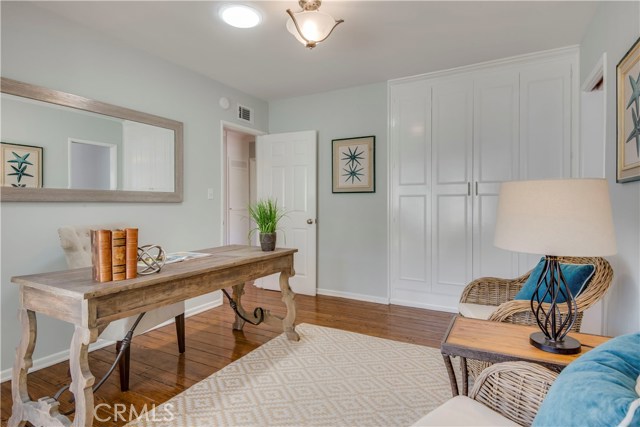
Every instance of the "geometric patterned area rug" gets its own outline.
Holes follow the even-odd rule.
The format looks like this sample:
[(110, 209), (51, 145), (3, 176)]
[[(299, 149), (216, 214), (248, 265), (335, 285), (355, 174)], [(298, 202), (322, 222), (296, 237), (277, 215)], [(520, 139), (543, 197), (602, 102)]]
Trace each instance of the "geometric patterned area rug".
[(449, 381), (440, 351), (436, 349), (307, 324), (300, 324), (295, 327), (301, 338), (299, 342), (291, 342), (282, 334), (268, 342), (127, 425), (133, 427), (289, 426), (409, 426), (452, 396)]

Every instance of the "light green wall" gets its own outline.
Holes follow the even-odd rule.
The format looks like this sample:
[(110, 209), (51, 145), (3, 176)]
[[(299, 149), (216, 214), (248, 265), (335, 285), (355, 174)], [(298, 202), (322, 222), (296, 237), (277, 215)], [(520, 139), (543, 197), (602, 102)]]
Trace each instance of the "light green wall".
[[(57, 228), (64, 225), (95, 224), (121, 222), (140, 227), (140, 243), (161, 243), (168, 251), (191, 250), (221, 245), (221, 120), (234, 122), (233, 110), (222, 110), (217, 102), (223, 96), (254, 109), (256, 129), (267, 131), (268, 103), (198, 74), (103, 37), (98, 32), (63, 19), (29, 2), (1, 2), (1, 44), (2, 76), (90, 98), (184, 122), (184, 147), (185, 151), (184, 202), (176, 204), (96, 203), (2, 203), (1, 229), (1, 370), (11, 367), (19, 334), (16, 319), (18, 300), (17, 287), (10, 282), (11, 276), (65, 269), (66, 265), (57, 235)], [(68, 324), (39, 317), (39, 330), (34, 360), (68, 349), (72, 329)], [(190, 305), (213, 301), (212, 295), (200, 299)], [(207, 200), (207, 188), (213, 188), (213, 200)]]
[(607, 56), (606, 71), (606, 130), (605, 173), (610, 185), (613, 213), (617, 236), (618, 255), (609, 258), (614, 270), (614, 281), (606, 300), (605, 334), (614, 335), (640, 331), (640, 181), (622, 184), (616, 184), (616, 65), (640, 36), (640, 2), (601, 2), (581, 42), (580, 55), (580, 68), (582, 80), (587, 78), (605, 52)]
[[(112, 144), (117, 146), (118, 154), (118, 166), (122, 164), (122, 146), (123, 132), (121, 120), (110, 119), (67, 109), (52, 107), (47, 104), (21, 101), (3, 95), (1, 104), (0, 115), (2, 123), (0, 130), (0, 137), (3, 142), (43, 147), (43, 168), (44, 188), (69, 188), (69, 174), (68, 170), (69, 158), (69, 138)], [(118, 180), (119, 188), (122, 188), (122, 170), (120, 166)]]
[[(351, 296), (382, 302), (388, 299), (387, 275), (387, 95), (386, 82), (313, 95), (269, 102), (269, 133), (275, 133), (317, 129), (318, 135), (318, 292)], [(371, 135), (376, 136), (376, 193), (332, 194), (331, 171), (331, 140), (336, 139)]]

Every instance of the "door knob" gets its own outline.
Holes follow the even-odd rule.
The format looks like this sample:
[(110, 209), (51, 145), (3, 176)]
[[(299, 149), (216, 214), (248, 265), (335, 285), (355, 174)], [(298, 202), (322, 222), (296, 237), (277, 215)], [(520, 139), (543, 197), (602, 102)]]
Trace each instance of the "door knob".
[(307, 219), (307, 224), (311, 225), (312, 223), (313, 225), (313, 219)]

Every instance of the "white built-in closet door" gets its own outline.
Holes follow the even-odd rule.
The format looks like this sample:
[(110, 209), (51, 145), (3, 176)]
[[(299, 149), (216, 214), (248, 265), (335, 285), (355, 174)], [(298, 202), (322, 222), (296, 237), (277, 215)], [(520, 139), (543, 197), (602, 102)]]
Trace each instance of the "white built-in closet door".
[(390, 151), (391, 161), (391, 179), (393, 191), (391, 218), (390, 264), (391, 276), (391, 302), (409, 305), (413, 302), (419, 301), (425, 292), (430, 292), (431, 258), (430, 254), (431, 216), (431, 198), (430, 194), (431, 170), (431, 88), (425, 81), (418, 81), (391, 86), (391, 113), (390, 130), (393, 146)]
[[(520, 156), (521, 179), (526, 180), (567, 178), (571, 176), (571, 144), (572, 126), (575, 120), (571, 119), (572, 109), (572, 63), (566, 60), (554, 63), (530, 65), (520, 73), (520, 113), (521, 117), (520, 134), (521, 151)], [(523, 273), (531, 269), (539, 260), (542, 255), (520, 254), (520, 271)]]
[(494, 246), (494, 238), (499, 190), (501, 182), (519, 179), (519, 95), (517, 70), (503, 73), (494, 73), (476, 78), (474, 92), (474, 138), (473, 169), (474, 181), (472, 190), (473, 194), (473, 278), (492, 276), (509, 278), (518, 276), (518, 258), (516, 253), (500, 249)]
[(465, 285), (472, 280), (472, 151), (473, 125), (473, 82), (467, 78), (448, 80), (433, 86), (432, 111), (432, 217), (433, 225), (432, 248), (432, 292), (458, 297)]
[(390, 223), (390, 298), (392, 303), (455, 311), (463, 288), (473, 279), (484, 276), (514, 277), (531, 269), (539, 257), (515, 254), (496, 248), (493, 243), (500, 182), (524, 179), (545, 179), (569, 176), (571, 169), (570, 153), (573, 133), (572, 93), (576, 93), (571, 71), (577, 62), (577, 52), (559, 55), (554, 52), (548, 56), (460, 72), (442, 73), (390, 83)]
[(573, 121), (571, 120), (572, 108), (572, 65), (568, 60), (555, 63), (531, 65), (520, 72), (520, 114), (521, 118), (520, 139), (521, 151), (520, 155), (521, 179), (535, 180), (569, 177), (571, 173), (571, 138)]

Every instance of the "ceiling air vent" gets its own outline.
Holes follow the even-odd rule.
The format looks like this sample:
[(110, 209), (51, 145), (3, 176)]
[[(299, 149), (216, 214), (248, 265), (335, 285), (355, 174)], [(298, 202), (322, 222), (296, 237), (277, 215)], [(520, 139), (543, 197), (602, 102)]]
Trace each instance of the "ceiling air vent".
[(249, 108), (241, 105), (238, 105), (238, 119), (249, 123), (253, 123), (253, 114), (252, 109)]

